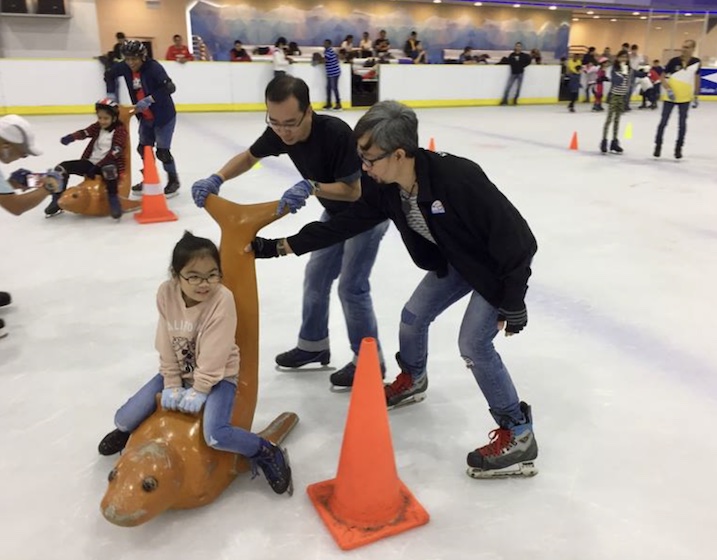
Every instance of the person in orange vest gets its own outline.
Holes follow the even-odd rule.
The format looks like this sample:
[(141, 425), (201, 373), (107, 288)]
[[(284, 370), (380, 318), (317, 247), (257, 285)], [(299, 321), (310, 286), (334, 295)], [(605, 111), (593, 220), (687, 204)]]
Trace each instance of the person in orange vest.
[(193, 61), (194, 57), (186, 45), (183, 44), (181, 35), (173, 35), (173, 44), (168, 47), (165, 58), (171, 61), (177, 61), (181, 63), (185, 63), (188, 61)]

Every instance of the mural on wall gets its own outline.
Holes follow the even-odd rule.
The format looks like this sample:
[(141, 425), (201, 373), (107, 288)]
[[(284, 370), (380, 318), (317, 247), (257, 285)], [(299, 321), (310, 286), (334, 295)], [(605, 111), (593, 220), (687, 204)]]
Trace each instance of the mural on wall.
[(295, 0), (290, 4), (279, 4), (272, 6), (273, 2), (262, 2), (261, 7), (248, 4), (227, 4), (207, 3), (200, 0), (190, 11), (191, 34), (202, 37), (214, 60), (228, 60), (230, 50), (237, 39), (248, 45), (272, 45), (280, 35), (302, 46), (320, 46), (327, 37), (337, 46), (349, 34), (353, 34), (356, 45), (364, 31), (369, 31), (372, 41), (376, 38), (380, 29), (385, 29), (391, 42), (391, 47), (401, 49), (410, 32), (416, 30), (431, 62), (442, 62), (442, 51), (447, 48), (458, 49), (468, 46), (478, 50), (502, 50), (511, 51), (515, 42), (521, 41), (527, 50), (536, 48), (557, 58), (568, 55), (569, 13), (523, 10), (518, 20), (515, 10), (505, 9), (477, 10), (473, 7), (417, 4), (399, 6), (372, 2), (331, 2), (330, 8), (310, 0)]

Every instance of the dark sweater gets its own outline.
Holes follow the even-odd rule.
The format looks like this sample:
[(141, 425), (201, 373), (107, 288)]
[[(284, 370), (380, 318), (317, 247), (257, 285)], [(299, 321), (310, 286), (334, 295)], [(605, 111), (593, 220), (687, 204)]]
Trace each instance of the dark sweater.
[(418, 205), (437, 244), (430, 242), (409, 227), (403, 210), (398, 186), (378, 184), (364, 174), (362, 178), (362, 198), (343, 212), (331, 217), (330, 221), (309, 223), (297, 234), (287, 239), (291, 247), (299, 255), (332, 245), (368, 230), (387, 218), (394, 222), (415, 264), (425, 270), (436, 271), (440, 276), (446, 273), (448, 263), (454, 267), (472, 287), (494, 306), (508, 310), (523, 310), (532, 257), (537, 250), (537, 243), (527, 223), (518, 211), (487, 177), (480, 166), (469, 160), (452, 155), (436, 153), (420, 149), (416, 157), (416, 171), (418, 183)]

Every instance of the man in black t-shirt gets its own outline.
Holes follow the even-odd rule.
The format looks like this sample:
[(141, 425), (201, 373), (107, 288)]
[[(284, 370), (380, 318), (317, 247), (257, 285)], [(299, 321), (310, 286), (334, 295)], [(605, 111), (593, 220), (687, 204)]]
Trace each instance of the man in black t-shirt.
[[(310, 104), (308, 87), (303, 80), (286, 75), (273, 78), (266, 88), (267, 128), (249, 149), (232, 158), (219, 172), (193, 184), (192, 193), (196, 204), (202, 207), (208, 194), (218, 194), (221, 184), (248, 171), (261, 159), (268, 156), (288, 155), (303, 179), (283, 193), (276, 213), (294, 212), (303, 207), (310, 196), (314, 194), (325, 209), (320, 220), (325, 221), (344, 210), (361, 197), (361, 165), (351, 128), (343, 121), (333, 116), (314, 114)], [(378, 338), (377, 323), (371, 299), (369, 278), (377, 253), (379, 244), (390, 223), (385, 220), (359, 236), (312, 254), (305, 271), (302, 322), (297, 347), (276, 357), (277, 364), (283, 367), (296, 368), (312, 363), (328, 364), (330, 360), (330, 345), (328, 327), (330, 293), (334, 280), (339, 279), (339, 297), (342, 303), (354, 360), (330, 376), (332, 384), (339, 387), (350, 387), (353, 381), (356, 359), (361, 341), (366, 337)]]
[(517, 83), (515, 94), (513, 100), (513, 104), (516, 105), (519, 96), (525, 69), (531, 62), (531, 57), (526, 53), (522, 52), (522, 43), (517, 42), (512, 53), (507, 58), (507, 63), (511, 68), (511, 73), (500, 105), (507, 105), (509, 96), (514, 83)]

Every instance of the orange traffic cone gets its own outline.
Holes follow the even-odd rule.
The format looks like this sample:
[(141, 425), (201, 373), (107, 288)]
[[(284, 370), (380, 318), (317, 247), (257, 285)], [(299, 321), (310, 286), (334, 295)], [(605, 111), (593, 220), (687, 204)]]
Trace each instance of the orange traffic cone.
[(429, 141), (428, 148), (429, 151), (431, 151), (435, 152), (435, 142), (433, 137), (431, 137)]
[(578, 137), (577, 132), (574, 132), (570, 143), (569, 148), (571, 150), (578, 150)]
[(349, 550), (427, 523), (430, 516), (397, 476), (376, 340), (366, 337), (361, 344), (336, 478), (309, 485), (307, 492), (317, 511), (341, 549)]
[(178, 219), (176, 215), (168, 209), (163, 187), (160, 183), (156, 166), (153, 150), (151, 146), (144, 146), (143, 192), (141, 211), (133, 216), (141, 224), (174, 221)]

